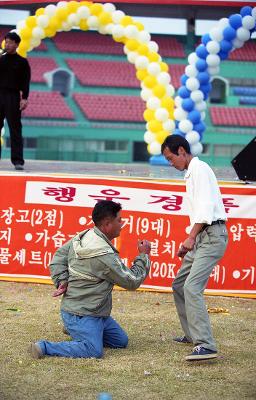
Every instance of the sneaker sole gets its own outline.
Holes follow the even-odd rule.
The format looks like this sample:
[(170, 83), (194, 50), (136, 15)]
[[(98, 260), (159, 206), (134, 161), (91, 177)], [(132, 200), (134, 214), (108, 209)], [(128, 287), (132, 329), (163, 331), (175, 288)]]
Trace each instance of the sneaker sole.
[(185, 357), (186, 360), (189, 361), (198, 361), (214, 359), (218, 357), (218, 354), (216, 353), (212, 353), (214, 354), (202, 355), (190, 355)]
[(32, 356), (35, 359), (39, 359), (44, 357), (44, 356), (39, 346), (34, 343), (31, 343), (28, 350), (29, 350), (29, 352)]

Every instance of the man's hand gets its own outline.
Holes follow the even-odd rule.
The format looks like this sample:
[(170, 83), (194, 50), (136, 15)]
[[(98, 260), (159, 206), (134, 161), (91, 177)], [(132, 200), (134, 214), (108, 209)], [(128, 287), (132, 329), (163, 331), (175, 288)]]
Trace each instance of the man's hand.
[(28, 104), (28, 100), (26, 99), (21, 99), (20, 102), (20, 111), (22, 111), (26, 108)]
[(151, 243), (149, 241), (145, 240), (139, 240), (138, 243), (138, 249), (139, 253), (141, 253), (150, 254), (151, 248)]
[(189, 237), (183, 242), (183, 243), (178, 251), (177, 256), (183, 258), (186, 254), (188, 252), (192, 250), (195, 244), (195, 238)]
[(61, 282), (57, 290), (56, 289), (52, 295), (54, 297), (60, 296), (61, 295), (65, 293), (67, 289), (68, 283), (69, 282)]

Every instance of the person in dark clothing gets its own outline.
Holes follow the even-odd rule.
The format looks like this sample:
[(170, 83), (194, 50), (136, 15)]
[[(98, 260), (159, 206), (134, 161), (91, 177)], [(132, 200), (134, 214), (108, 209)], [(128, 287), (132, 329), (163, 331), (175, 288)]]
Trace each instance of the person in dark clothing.
[[(22, 135), (21, 112), (27, 107), (28, 101), (31, 72), (28, 60), (17, 54), (16, 50), (21, 40), (18, 34), (14, 32), (9, 32), (5, 37), (5, 48), (3, 53), (0, 57), (0, 132), (4, 124), (5, 117), (9, 126), (11, 147), (11, 161), (16, 170), (23, 170), (24, 161), (23, 156), (23, 140)], [(1, 142), (0, 144), (0, 159), (1, 157)]]

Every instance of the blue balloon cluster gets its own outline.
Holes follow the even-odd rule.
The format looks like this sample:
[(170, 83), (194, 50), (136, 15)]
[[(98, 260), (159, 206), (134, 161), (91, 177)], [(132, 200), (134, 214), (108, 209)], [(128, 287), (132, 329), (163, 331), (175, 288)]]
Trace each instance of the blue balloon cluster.
[(227, 59), (231, 51), (242, 46), (250, 37), (256, 26), (256, 7), (245, 6), (240, 10), (240, 14), (233, 14), (226, 18), (222, 18), (210, 32), (202, 36), (201, 44), (197, 46), (194, 52), (189, 55), (188, 59), (189, 63), (180, 79), (181, 85), (178, 91), (175, 99), (176, 107), (174, 114), (176, 122), (176, 128), (174, 133), (184, 136), (189, 141), (191, 148), (192, 154), (200, 154), (202, 150), (201, 142), (206, 126), (204, 122), (205, 117), (206, 101), (212, 88), (211, 79), (219, 73), (219, 65), (221, 61)]

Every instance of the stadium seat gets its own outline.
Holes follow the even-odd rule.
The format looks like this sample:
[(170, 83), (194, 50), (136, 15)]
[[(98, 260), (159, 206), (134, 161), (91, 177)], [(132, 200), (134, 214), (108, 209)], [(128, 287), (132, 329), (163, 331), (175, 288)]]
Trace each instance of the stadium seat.
[(43, 74), (47, 72), (51, 71), (57, 68), (58, 66), (55, 60), (51, 58), (47, 57), (28, 57), (28, 60), (31, 67), (31, 82), (38, 83), (45, 83), (45, 80)]
[(221, 125), (225, 126), (226, 125), (254, 127), (256, 126), (256, 108), (231, 107), (210, 107), (210, 114), (213, 125)]
[(49, 92), (35, 91), (31, 91), (29, 98), (29, 103), (27, 109), (22, 113), (23, 118), (37, 118), (74, 119), (74, 115), (65, 102), (64, 98), (62, 97), (60, 93), (55, 91)]

